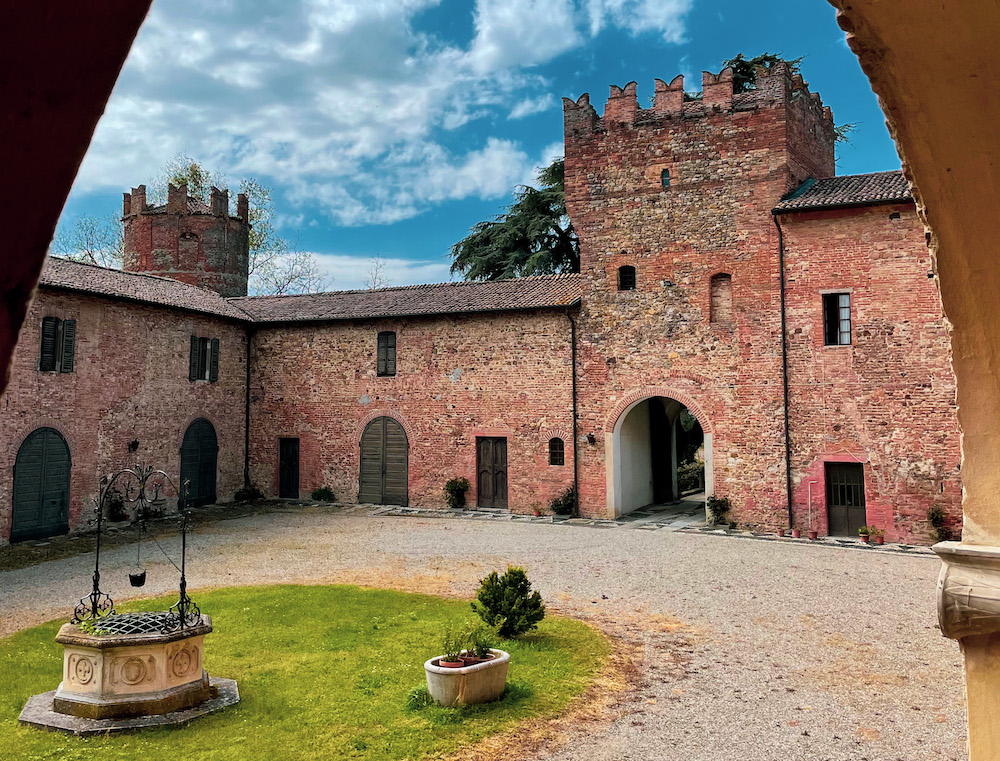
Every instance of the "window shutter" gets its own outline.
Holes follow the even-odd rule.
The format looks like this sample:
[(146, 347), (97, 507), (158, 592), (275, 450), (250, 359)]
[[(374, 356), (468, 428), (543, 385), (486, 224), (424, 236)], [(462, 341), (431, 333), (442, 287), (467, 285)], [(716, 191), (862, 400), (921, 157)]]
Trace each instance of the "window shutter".
[(215, 383), (218, 379), (220, 339), (214, 337), (211, 341), (211, 350), (209, 376), (209, 380)]
[(52, 371), (56, 369), (56, 359), (57, 337), (59, 320), (55, 317), (48, 316), (43, 318), (41, 329), (41, 349), (39, 366), (39, 370), (44, 371)]
[(64, 320), (62, 326), (62, 343), (60, 372), (65, 373), (71, 373), (74, 369), (75, 337), (76, 327), (76, 320)]
[(393, 332), (387, 335), (386, 356), (386, 366), (385, 370), (387, 375), (396, 375), (396, 334)]
[(189, 376), (189, 380), (193, 381), (198, 379), (198, 367), (199, 345), (199, 340), (197, 336), (192, 335), (190, 339)]

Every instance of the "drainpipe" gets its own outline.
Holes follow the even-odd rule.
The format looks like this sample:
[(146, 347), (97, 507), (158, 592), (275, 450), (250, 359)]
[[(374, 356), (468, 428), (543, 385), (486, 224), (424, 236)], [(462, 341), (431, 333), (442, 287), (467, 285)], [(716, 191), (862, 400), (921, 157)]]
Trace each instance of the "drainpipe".
[(786, 298), (783, 231), (780, 224), (778, 213), (772, 210), (772, 217), (778, 233), (779, 253), (780, 309), (782, 352), (782, 371), (784, 414), (784, 434), (786, 477), (786, 492), (789, 530), (793, 525), (791, 457), (789, 403), (789, 372), (787, 342), (787, 331)]
[(249, 455), (250, 437), (250, 399), (251, 377), (251, 344), (254, 333), (253, 326), (248, 326), (246, 336), (246, 358), (245, 397), (245, 437), (244, 462), (244, 488), (250, 488), (250, 459)]
[(571, 328), (571, 363), (572, 397), (573, 478), (574, 498), (574, 516), (579, 518), (579, 479), (578, 456), (577, 407), (577, 379), (576, 370), (577, 358), (576, 325), (568, 308), (565, 313)]

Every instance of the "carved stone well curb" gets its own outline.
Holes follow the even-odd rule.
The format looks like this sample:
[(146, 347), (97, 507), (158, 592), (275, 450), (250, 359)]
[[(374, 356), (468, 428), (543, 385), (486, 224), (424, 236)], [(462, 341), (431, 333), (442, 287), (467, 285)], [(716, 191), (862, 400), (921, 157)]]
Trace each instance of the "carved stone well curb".
[(494, 649), (490, 651), (496, 656), (491, 660), (459, 668), (447, 668), (437, 665), (442, 656), (430, 659), (424, 663), (428, 689), (433, 699), (443, 706), (451, 707), (484, 703), (499, 699), (504, 692), (510, 659), (510, 655), (504, 651)]
[(92, 719), (122, 718), (163, 714), (192, 707), (213, 697), (208, 676), (202, 665), (204, 637), (213, 630), (210, 617), (203, 614), (195, 625), (167, 633), (160, 632), (112, 635), (89, 634), (73, 624), (63, 624), (55, 640), (64, 647), (63, 679), (55, 693), (53, 706), (57, 712)]

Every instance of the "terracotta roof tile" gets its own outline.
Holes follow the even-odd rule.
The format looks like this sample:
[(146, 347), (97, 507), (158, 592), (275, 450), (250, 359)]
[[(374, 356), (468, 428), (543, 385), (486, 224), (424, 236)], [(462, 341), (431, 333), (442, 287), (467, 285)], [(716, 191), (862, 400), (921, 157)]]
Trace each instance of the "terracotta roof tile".
[(186, 284), (172, 279), (150, 275), (126, 272), (49, 256), (44, 265), (39, 282), (41, 286), (92, 294), (99, 296), (129, 300), (209, 314), (226, 318), (249, 321), (249, 315), (231, 302), (213, 291)]
[(581, 297), (581, 281), (578, 273), (550, 276), (537, 276), (497, 281), (465, 281), (437, 284), (288, 296), (262, 296), (231, 299), (231, 303), (251, 314), (256, 322), (333, 321), (392, 317), (443, 315), (458, 313), (473, 313), (529, 310), (564, 307), (576, 304)]
[(875, 173), (843, 176), (807, 181), (789, 196), (774, 207), (775, 212), (798, 211), (887, 203), (899, 203), (913, 201), (909, 186), (901, 171), (888, 171)]

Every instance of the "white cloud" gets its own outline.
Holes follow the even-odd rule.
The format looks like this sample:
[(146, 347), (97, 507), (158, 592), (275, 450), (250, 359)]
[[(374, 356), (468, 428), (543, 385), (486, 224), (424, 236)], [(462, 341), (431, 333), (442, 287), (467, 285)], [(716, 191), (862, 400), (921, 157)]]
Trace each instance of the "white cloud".
[(508, 116), (508, 118), (514, 120), (545, 111), (555, 107), (556, 101), (554, 96), (550, 93), (548, 93), (532, 98), (526, 98), (515, 105)]
[(667, 43), (680, 43), (684, 41), (685, 26), (684, 21), (693, 4), (693, 0), (586, 0), (591, 34), (595, 36), (609, 23), (628, 31), (634, 35), (643, 32), (659, 32)]
[(413, 29), (414, 15), (441, 0), (231, 0), (214, 5), (212, 14), (205, 14), (201, 0), (175, 0), (155, 4), (142, 28), (77, 178), (74, 193), (126, 188), (154, 177), (169, 158), (182, 152), (233, 178), (253, 176), (303, 204), (308, 215), (320, 213), (344, 224), (387, 224), (417, 215), (434, 204), (457, 198), (501, 198), (513, 185), (530, 179), (534, 163), (518, 143), (489, 137), (459, 151), (449, 149), (450, 133), (485, 117), (519, 118), (556, 106), (546, 82), (530, 69), (584, 43), (587, 26), (594, 35), (609, 24), (635, 32), (652, 29), (673, 42), (683, 37), (683, 20), (692, 0), (476, 0), (473, 36), (463, 43), (448, 43)]
[[(411, 260), (399, 258), (383, 258), (384, 266), (383, 275), (388, 278), (388, 287), (430, 283), (447, 282), (451, 280), (450, 263), (443, 258), (439, 260)], [(363, 289), (367, 287), (366, 281), (371, 263), (371, 258), (365, 255), (335, 254), (316, 254), (316, 259), (324, 273), (333, 277), (332, 290)]]
[(476, 71), (487, 71), (515, 66), (528, 66), (547, 61), (576, 46), (582, 41), (576, 29), (573, 3), (569, 0), (478, 0), (475, 15), (476, 36), (469, 52), (469, 57)]

